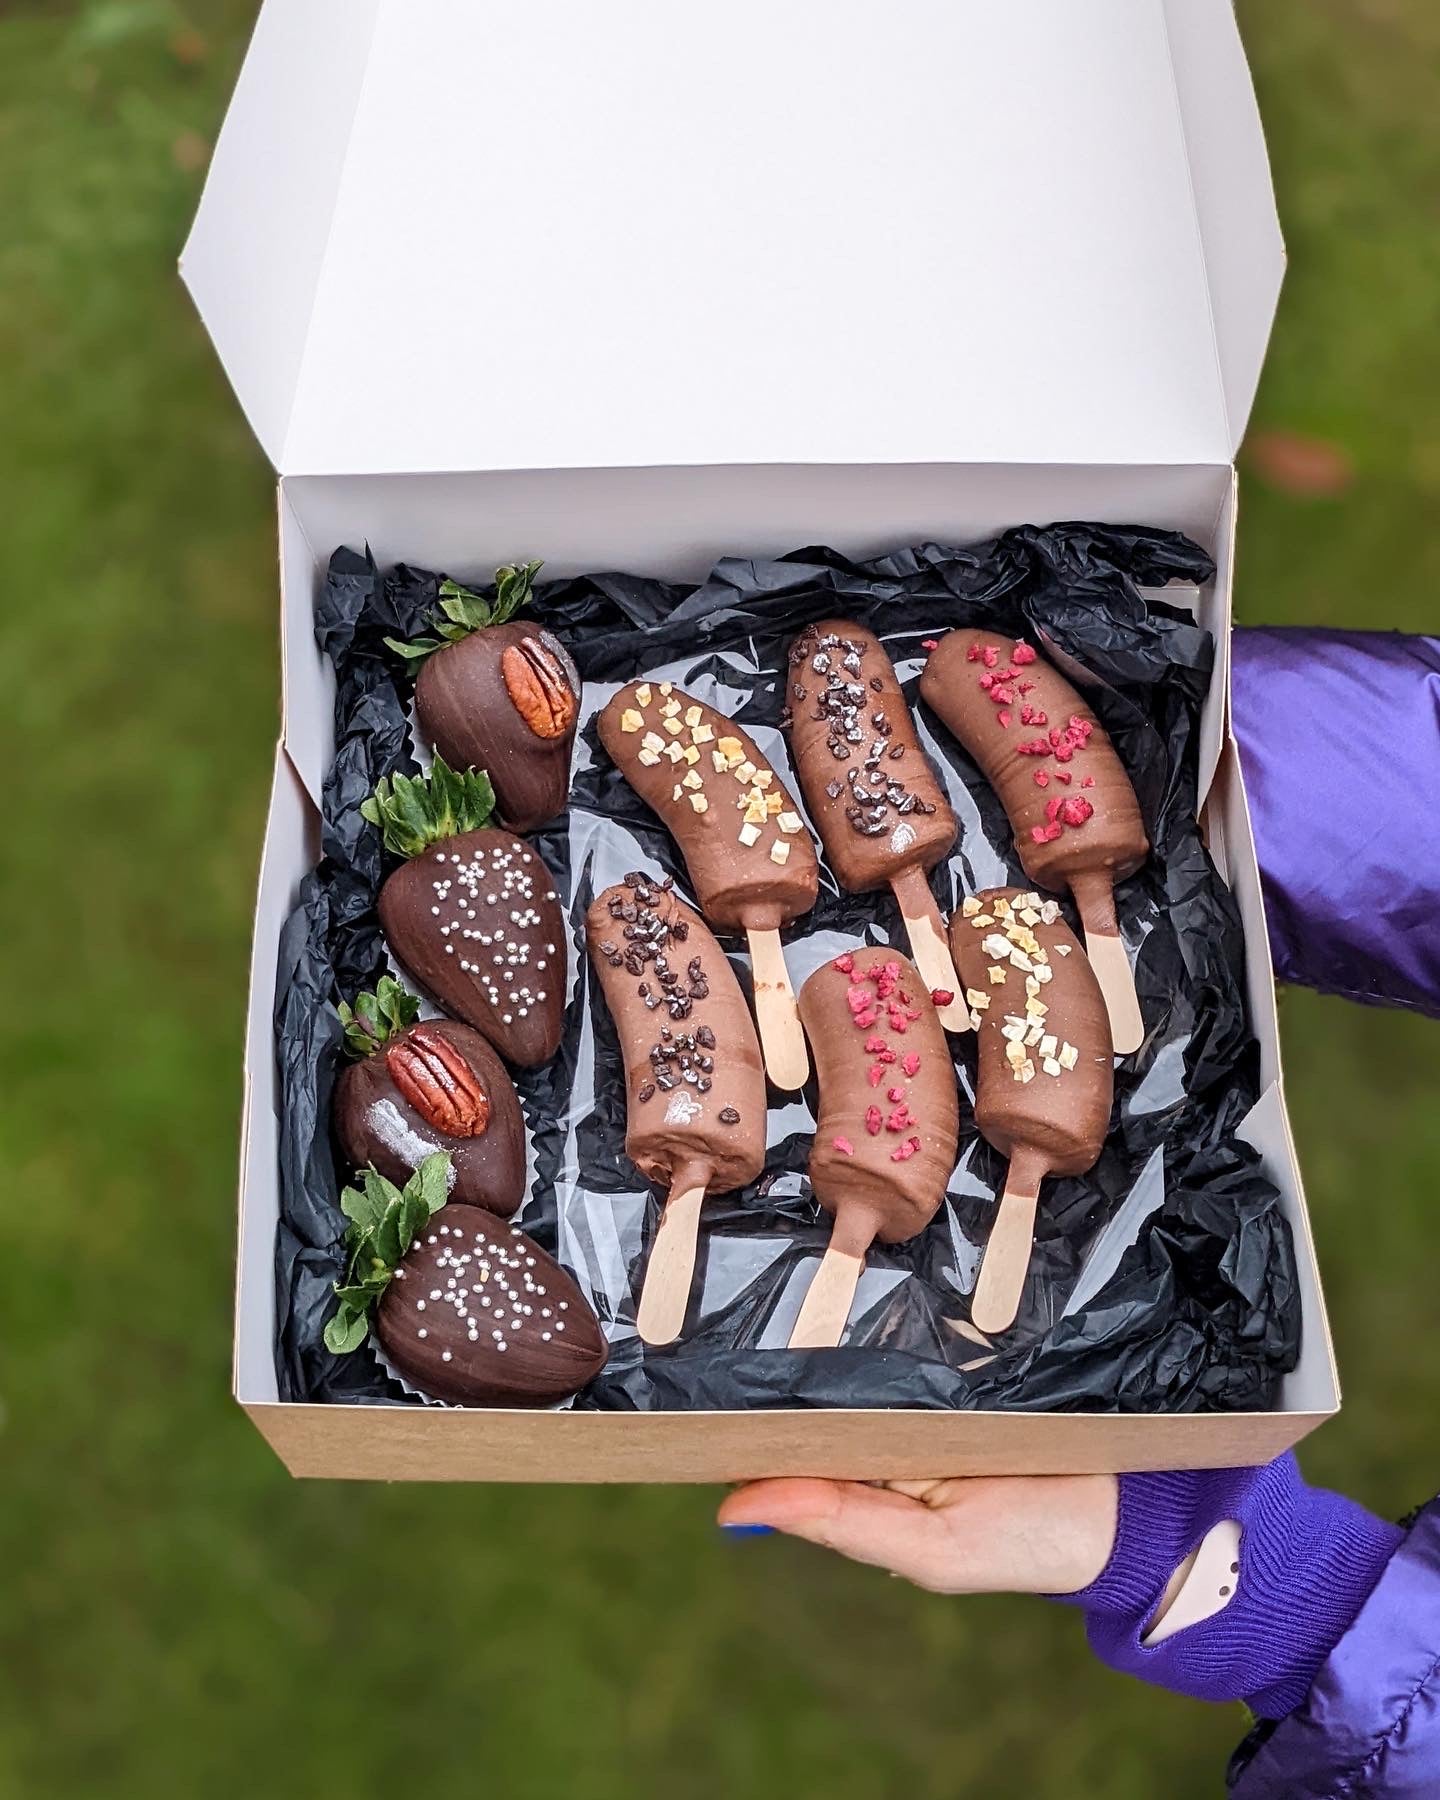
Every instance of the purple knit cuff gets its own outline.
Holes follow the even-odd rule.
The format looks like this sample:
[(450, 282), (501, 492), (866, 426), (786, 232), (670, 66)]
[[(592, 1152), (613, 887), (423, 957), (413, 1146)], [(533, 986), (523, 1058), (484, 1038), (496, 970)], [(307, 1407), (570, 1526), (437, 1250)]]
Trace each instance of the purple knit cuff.
[[(1210, 1701), (1245, 1700), (1259, 1717), (1278, 1719), (1301, 1703), (1322, 1663), (1358, 1614), (1404, 1534), (1342, 1496), (1304, 1485), (1291, 1454), (1263, 1468), (1121, 1476), (1116, 1541), (1108, 1564), (1092, 1585), (1063, 1599), (1084, 1609), (1091, 1648), (1111, 1667), (1171, 1690)], [(1174, 1572), (1217, 1522), (1237, 1520), (1241, 1534), (1236, 1592), (1222, 1611), (1147, 1649), (1140, 1641)]]

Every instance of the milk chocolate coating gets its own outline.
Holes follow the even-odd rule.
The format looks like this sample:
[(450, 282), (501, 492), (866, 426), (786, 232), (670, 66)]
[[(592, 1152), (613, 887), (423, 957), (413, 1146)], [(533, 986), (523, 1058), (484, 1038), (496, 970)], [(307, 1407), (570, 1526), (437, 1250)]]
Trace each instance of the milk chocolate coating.
[(897, 872), (913, 865), (927, 871), (947, 855), (956, 838), (957, 822), (942, 788), (921, 747), (906, 700), (889, 658), (872, 632), (850, 620), (832, 619), (807, 627), (790, 647), (786, 704), (794, 763), (807, 806), (839, 883), (851, 893), (883, 888)]
[[(553, 634), (519, 621), (482, 629), (432, 654), (422, 666), (416, 682), (416, 713), (420, 731), (453, 768), (486, 770), (494, 786), (500, 819), (516, 832), (531, 831), (566, 810), (570, 765), (582, 684), (574, 664)], [(524, 720), (503, 677), (502, 662), (507, 649), (533, 653), (536, 645), (551, 656), (570, 698), (561, 700), (569, 722), (556, 736), (540, 736)]]
[(815, 1197), (830, 1212), (869, 1215), (882, 1242), (899, 1243), (922, 1231), (937, 1211), (955, 1164), (958, 1128), (958, 1088), (944, 1032), (917, 971), (907, 959), (890, 949), (870, 946), (823, 965), (803, 984), (798, 1010), (813, 1052), (819, 1092), (819, 1111), (808, 1169)]
[(516, 1227), (506, 1227), (482, 1209), (452, 1202), (435, 1214), (416, 1239), (381, 1298), (376, 1313), (376, 1334), (386, 1358), (419, 1391), (441, 1401), (480, 1406), (545, 1405), (572, 1395), (589, 1383), (603, 1367), (608, 1353), (599, 1322), (574, 1280), (555, 1260)]
[[(666, 695), (660, 682), (630, 682), (615, 695), (599, 715), (598, 734), (618, 769), (670, 830), (685, 859), (691, 885), (706, 917), (721, 929), (776, 929), (812, 908), (818, 894), (818, 862), (810, 833), (780, 777), (745, 732), (723, 715), (676, 688)], [(745, 811), (758, 812), (778, 792), (780, 805), (747, 823)], [(764, 783), (747, 778), (747, 768), (768, 778)], [(692, 761), (684, 757), (689, 748), (698, 752)], [(755, 836), (747, 845), (741, 833)]]
[[(1028, 645), (987, 630), (953, 630), (929, 657), (920, 682), (920, 694), (963, 745), (1000, 796), (1014, 831), (1017, 851), (1027, 877), (1049, 889), (1062, 889), (1078, 875), (1104, 873), (1117, 882), (1135, 871), (1149, 853), (1149, 844), (1131, 783), (1103, 728), (1076, 688)], [(1067, 802), (1072, 814), (1091, 806), (1094, 814), (1073, 825), (1065, 819)], [(982, 660), (987, 649), (995, 654), (993, 666)], [(1033, 660), (1015, 663), (1016, 649)]]
[(402, 1094), (392, 1075), (389, 1051), (402, 1052), (413, 1038), (414, 1027), (398, 1033), (383, 1046), (343, 1070), (334, 1093), (335, 1130), (349, 1164), (357, 1169), (371, 1163), (387, 1179), (402, 1186), (426, 1156), (443, 1150), (451, 1159), (452, 1179), (449, 1193), (453, 1201), (480, 1206), (507, 1218), (519, 1208), (525, 1189), (525, 1141), (522, 1111), (512, 1083), (494, 1050), (478, 1032), (454, 1020), (426, 1020), (422, 1031), (444, 1037), (463, 1057), (488, 1105), (488, 1120), (479, 1135), (454, 1136), (432, 1123)]
[[(1092, 1167), (1104, 1146), (1113, 1100), (1112, 1040), (1105, 1001), (1082, 946), (1063, 919), (1029, 921), (995, 912), (995, 901), (1002, 899), (1015, 909), (1025, 891), (1007, 887), (979, 893), (980, 912), (971, 918), (957, 912), (949, 927), (952, 954), (966, 990), (985, 995), (989, 1004), (978, 1013), (975, 1123), (988, 1142), (1009, 1158), (1023, 1145), (1041, 1153), (1053, 1175), (1080, 1174)], [(1021, 1045), (1034, 1072), (1028, 1080), (1017, 1079), (1003, 1030), (1023, 1020), (1030, 1038), (1040, 1026), (1041, 1041)], [(1046, 1069), (1042, 1049), (1050, 1035), (1055, 1038), (1051, 1061), (1069, 1045), (1077, 1052), (1074, 1068)], [(1027, 992), (1027, 971), (1010, 960), (1018, 952), (1022, 959), (1052, 972), (1033, 995)], [(1004, 983), (991, 981), (990, 968), (1003, 969)], [(1033, 1001), (1047, 1008), (1042, 1015), (1026, 1009)], [(1028, 932), (1038, 944), (1039, 956), (1028, 948)], [(1052, 912), (1054, 901), (1027, 910)]]
[(551, 874), (534, 848), (505, 832), (488, 828), (442, 840), (394, 872), (385, 882), (377, 902), (381, 925), (395, 955), (445, 1010), (480, 1031), (507, 1061), (522, 1067), (537, 1067), (555, 1053), (562, 1034), (566, 968), (565, 926)]
[[(587, 913), (586, 932), (592, 958), (622, 1046), (627, 1082), (626, 1153), (647, 1178), (668, 1184), (685, 1170), (715, 1193), (741, 1188), (758, 1177), (764, 1165), (766, 1121), (765, 1079), (756, 1031), (739, 985), (713, 935), (701, 919), (664, 886), (633, 876), (599, 894)], [(708, 1164), (709, 1176), (694, 1173)]]

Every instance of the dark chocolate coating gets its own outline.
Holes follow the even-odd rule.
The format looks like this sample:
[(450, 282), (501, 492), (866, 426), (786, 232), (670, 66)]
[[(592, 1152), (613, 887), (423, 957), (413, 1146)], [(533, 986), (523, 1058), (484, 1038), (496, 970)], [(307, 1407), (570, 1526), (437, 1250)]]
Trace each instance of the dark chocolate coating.
[[(564, 811), (567, 803), (571, 754), (581, 691), (580, 677), (566, 651), (554, 635), (525, 622), (514, 621), (480, 630), (432, 654), (422, 666), (416, 682), (416, 714), (421, 733), (454, 769), (485, 769), (495, 788), (499, 818), (514, 832), (532, 831)], [(574, 702), (567, 730), (554, 738), (542, 738), (532, 731), (517, 709), (503, 677), (501, 665), (505, 650), (528, 643), (543, 645), (562, 668)]]
[(626, 1153), (647, 1178), (670, 1185), (678, 1178), (704, 1181), (707, 1191), (721, 1194), (756, 1180), (765, 1163), (766, 1091), (760, 1048), (750, 1013), (732, 970), (705, 922), (668, 890), (637, 877), (602, 891), (587, 912), (586, 931), (592, 959), (621, 1043), (627, 1082)]
[[(954, 914), (949, 931), (952, 954), (965, 988), (987, 996), (988, 1005), (978, 1012), (975, 1123), (988, 1142), (1011, 1159), (1022, 1146), (1039, 1153), (1051, 1174), (1080, 1174), (1092, 1167), (1104, 1146), (1113, 1101), (1113, 1058), (1111, 1033), (1105, 1001), (1081, 944), (1063, 919), (1028, 921), (994, 912), (997, 898), (1015, 906), (1023, 897), (1036, 902), (1041, 897), (1011, 887), (980, 892), (978, 915)], [(1035, 1073), (1027, 1080), (1017, 1080), (1003, 1032), (1007, 1021), (1024, 1020), (1031, 1036), (1037, 1023), (1043, 1030), (1042, 1043), (1021, 1046)], [(1042, 1065), (1043, 1037), (1054, 1035), (1056, 1052), (1071, 1044), (1078, 1053), (1074, 1068), (1048, 1072)], [(1027, 993), (1027, 972), (999, 954), (1002, 937), (1007, 950), (1051, 970), (1034, 995)], [(1042, 956), (1036, 958), (1022, 935), (1031, 932)], [(1047, 1008), (1042, 1016), (1026, 1013), (1032, 999)], [(1004, 969), (1004, 983), (992, 983), (990, 968)], [(1017, 944), (1007, 931), (1019, 931), (1023, 940)], [(1049, 912), (1056, 902), (1040, 903)]]
[(435, 1214), (413, 1244), (378, 1303), (375, 1330), (386, 1359), (419, 1391), (441, 1401), (478, 1406), (547, 1405), (579, 1392), (603, 1369), (608, 1351), (597, 1317), (570, 1274), (517, 1227), (502, 1225), (485, 1210), (452, 1202)]
[[(829, 961), (809, 977), (799, 995), (799, 1013), (813, 1051), (820, 1105), (808, 1169), (815, 1197), (830, 1213), (864, 1217), (883, 1243), (903, 1242), (925, 1228), (937, 1212), (955, 1164), (958, 1135), (958, 1090), (946, 1036), (914, 965), (892, 949), (874, 946), (850, 952), (851, 972)], [(888, 1000), (877, 997), (873, 1016), (852, 1006), (851, 998), (876, 993), (875, 980), (887, 966), (894, 972), (894, 990)], [(919, 1058), (913, 1073), (906, 1073), (905, 1057)]]
[[(1042, 655), (1018, 667), (1012, 661), (1017, 642), (991, 630), (956, 630), (947, 634), (929, 658), (920, 681), (920, 695), (960, 741), (997, 792), (1010, 819), (1021, 864), (1030, 880), (1061, 891), (1077, 876), (1104, 874), (1117, 882), (1137, 870), (1150, 850), (1133, 787), (1105, 731), (1078, 691)], [(1077, 826), (1064, 825), (1051, 841), (1037, 842), (1034, 834), (1054, 829), (1047, 810), (1071, 798), (1093, 806), (1093, 815)], [(1018, 747), (1065, 733), (1077, 722), (1089, 730), (1083, 745), (1063, 744), (1042, 754), (1026, 754)], [(1015, 678), (1002, 684), (1010, 699), (997, 704), (981, 678), (1003, 671)], [(995, 651), (995, 668), (970, 659), (971, 648)], [(1025, 710), (1044, 713), (1043, 724), (1025, 720)]]
[(487, 1040), (470, 1027), (452, 1020), (428, 1020), (424, 1031), (442, 1036), (458, 1050), (473, 1072), (490, 1108), (484, 1131), (475, 1136), (454, 1136), (430, 1123), (403, 1095), (391, 1075), (387, 1052), (410, 1042), (414, 1028), (401, 1031), (373, 1053), (343, 1069), (334, 1095), (335, 1132), (352, 1168), (371, 1164), (390, 1181), (402, 1186), (425, 1157), (441, 1150), (451, 1157), (452, 1180), (449, 1192), (452, 1201), (480, 1206), (505, 1218), (518, 1209), (525, 1192), (526, 1149), (522, 1111), (508, 1073)]
[(553, 878), (535, 849), (506, 832), (488, 828), (441, 840), (388, 876), (377, 903), (382, 928), (396, 957), (442, 1008), (480, 1031), (506, 1060), (521, 1067), (536, 1067), (554, 1054), (561, 1040), (566, 982), (566, 934)]
[[(812, 838), (779, 773), (740, 727), (711, 707), (676, 688), (665, 694), (668, 683), (630, 682), (609, 701), (597, 720), (600, 738), (621, 773), (670, 830), (684, 856), (692, 888), (704, 914), (717, 928), (733, 930), (778, 928), (811, 909), (818, 895), (818, 862)], [(747, 803), (753, 808), (756, 787), (739, 776), (747, 763), (769, 780), (758, 792), (781, 794), (780, 808), (749, 824), (756, 835), (753, 844), (742, 841)], [(736, 768), (722, 771), (715, 765), (722, 741), (739, 746), (728, 753)], [(651, 765), (640, 759), (650, 737), (660, 742), (659, 761)], [(666, 708), (673, 703), (679, 709), (668, 717), (681, 727), (674, 733), (666, 728)], [(789, 847), (784, 862), (777, 864), (772, 855), (777, 845)], [(626, 714), (638, 715), (643, 723), (627, 730)], [(691, 793), (705, 801), (703, 812), (690, 803)], [(684, 750), (698, 749), (696, 760), (683, 761)], [(698, 779), (687, 788), (683, 781), (691, 772)], [(693, 708), (695, 726), (683, 722)], [(663, 747), (674, 743), (675, 760)], [(795, 822), (787, 831), (779, 821)]]
[(922, 747), (892, 663), (873, 633), (850, 620), (829, 619), (806, 628), (790, 648), (786, 702), (794, 763), (809, 813), (821, 837), (827, 859), (842, 887), (854, 893), (881, 889), (901, 870), (915, 865), (927, 872), (948, 854), (955, 841), (958, 823)]

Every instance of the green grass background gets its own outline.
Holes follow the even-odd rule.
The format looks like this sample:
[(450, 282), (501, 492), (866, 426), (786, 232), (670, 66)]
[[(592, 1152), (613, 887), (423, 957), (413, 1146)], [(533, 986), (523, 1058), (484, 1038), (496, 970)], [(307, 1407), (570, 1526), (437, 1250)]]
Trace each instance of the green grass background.
[[(1215, 1795), (1240, 1718), (1123, 1683), (1088, 1661), (1076, 1619), (1035, 1600), (943, 1601), (781, 1540), (726, 1542), (711, 1526), (713, 1495), (691, 1490), (431, 1489), (292, 1484), (226, 1397), (240, 1043), (249, 918), (278, 690), (271, 483), (173, 271), (243, 44), (250, 0), (0, 3), (0, 664), (6, 671), (5, 1029), (0, 1034), (5, 1168), (0, 1465), (0, 1796), (377, 1796), (450, 1787), (517, 1800), (735, 1796), (1173, 1796)], [(1240, 9), (1267, 124), (1292, 263), (1251, 439), (1237, 602), (1242, 620), (1435, 627), (1439, 578), (1440, 12), (1426, 0), (1245, 0)], [(1293, 994), (1283, 1002), (1289, 1089), (1347, 1389), (1346, 1411), (1304, 1451), (1306, 1470), (1395, 1515), (1436, 1483), (1433, 1197), (1440, 1156), (1433, 1024)], [(1334, 446), (1332, 492), (1306, 499), (1262, 451), (1268, 431)]]

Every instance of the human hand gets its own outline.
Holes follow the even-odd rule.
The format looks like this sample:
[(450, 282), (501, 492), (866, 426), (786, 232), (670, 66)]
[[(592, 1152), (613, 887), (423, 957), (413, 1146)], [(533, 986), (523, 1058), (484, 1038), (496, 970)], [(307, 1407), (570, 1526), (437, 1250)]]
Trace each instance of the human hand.
[(882, 1485), (807, 1479), (779, 1479), (754, 1482), (729, 1494), (719, 1509), (719, 1523), (729, 1529), (765, 1527), (813, 1542), (941, 1593), (1016, 1592), (1070, 1594), (1096, 1581), (1109, 1560), (1117, 1531), (1118, 1485), (1113, 1475), (1091, 1476), (1003, 1477), (891, 1482)]
[[(728, 1495), (718, 1511), (721, 1526), (742, 1530), (768, 1527), (838, 1551), (941, 1593), (1029, 1592), (1066, 1600), (1083, 1610), (1091, 1647), (1109, 1666), (1177, 1692), (1214, 1701), (1245, 1699), (1259, 1716), (1279, 1718), (1300, 1703), (1323, 1660), (1357, 1614), (1403, 1534), (1343, 1497), (1306, 1486), (1289, 1454), (1266, 1467), (1120, 1476), (973, 1478), (884, 1484), (789, 1479), (754, 1482)], [(1158, 1642), (1157, 1627), (1208, 1532), (1226, 1520), (1239, 1527), (1239, 1569), (1225, 1608)]]

